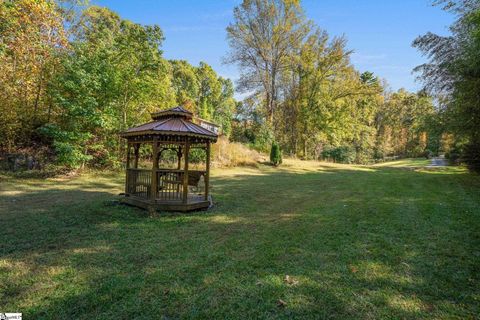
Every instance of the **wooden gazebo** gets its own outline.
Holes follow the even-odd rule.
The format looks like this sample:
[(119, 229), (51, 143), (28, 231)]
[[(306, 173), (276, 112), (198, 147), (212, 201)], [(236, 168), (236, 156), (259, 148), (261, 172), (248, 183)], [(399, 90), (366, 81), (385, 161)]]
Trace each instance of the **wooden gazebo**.
[[(120, 135), (128, 141), (127, 154), (125, 192), (124, 202), (147, 209), (171, 211), (187, 211), (208, 208), (211, 204), (211, 198), (209, 194), (210, 163), (211, 143), (217, 142), (217, 134), (191, 121), (194, 114), (182, 107), (176, 107), (171, 109), (151, 114), (153, 121), (130, 129)], [(204, 170), (190, 170), (189, 165), (189, 155), (193, 149), (205, 150)], [(151, 168), (143, 169), (139, 168), (140, 149), (151, 144)], [(159, 164), (163, 164), (162, 157), (163, 152), (176, 156), (175, 168), (160, 168)], [(199, 183), (203, 179), (203, 192), (199, 192), (200, 188)]]

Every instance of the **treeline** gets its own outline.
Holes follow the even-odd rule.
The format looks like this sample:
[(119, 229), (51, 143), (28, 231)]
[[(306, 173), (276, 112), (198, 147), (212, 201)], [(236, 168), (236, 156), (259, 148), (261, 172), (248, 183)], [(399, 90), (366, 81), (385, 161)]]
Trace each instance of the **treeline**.
[(181, 104), (203, 118), (221, 124), (226, 134), (230, 132), (232, 115), (235, 109), (234, 88), (230, 80), (220, 77), (206, 62), (194, 67), (185, 61), (163, 59), (161, 48), (164, 36), (159, 26), (140, 25), (124, 19), (108, 9), (95, 6), (78, 6), (78, 1), (17, 0), (0, 2), (0, 115), (0, 151), (4, 153), (26, 151), (51, 159), (62, 165), (77, 167), (85, 164), (100, 166), (117, 166), (123, 153), (123, 143), (117, 134), (131, 126), (150, 120), (150, 112)]
[(424, 90), (414, 93), (403, 90), (391, 92), (386, 83), (370, 72), (361, 73), (352, 65), (346, 39), (342, 37), (332, 37), (306, 18), (298, 0), (246, 0), (234, 10), (234, 20), (227, 28), (227, 36), (231, 50), (225, 60), (239, 66), (241, 73), (236, 89), (247, 97), (241, 102), (235, 102), (233, 82), (220, 77), (206, 62), (194, 67), (185, 61), (167, 60), (163, 57), (161, 47), (165, 37), (158, 25), (146, 26), (123, 19), (107, 8), (83, 5), (77, 0), (17, 0), (0, 2), (0, 153), (31, 153), (71, 168), (84, 165), (103, 166), (119, 166), (124, 152), (124, 144), (117, 134), (127, 128), (150, 120), (150, 112), (181, 104), (202, 118), (219, 123), (230, 140), (246, 143), (259, 150), (269, 153), (272, 142), (280, 146), (284, 154), (307, 159), (323, 159), (352, 163), (368, 163), (400, 157), (429, 156), (444, 152), (453, 160), (462, 160), (478, 168), (480, 163), (480, 17), (478, 0), (436, 1), (455, 13), (458, 19), (452, 27), (452, 36), (444, 37), (428, 34), (415, 40), (414, 45), (431, 57), (430, 62), (417, 68), (426, 85)]
[(403, 90), (390, 92), (385, 83), (369, 72), (359, 73), (350, 62), (351, 51), (346, 48), (346, 39), (342, 37), (330, 38), (328, 34), (306, 18), (298, 1), (274, 0), (246, 0), (234, 10), (234, 22), (226, 28), (231, 50), (226, 61), (239, 65), (242, 72), (237, 88), (250, 96), (238, 105), (232, 139), (249, 143), (255, 147), (267, 151), (273, 139), (280, 144), (284, 153), (307, 159), (327, 159), (343, 162), (367, 163), (402, 156), (416, 157), (437, 153), (446, 147), (446, 136), (436, 128), (437, 114), (432, 100), (426, 92), (410, 93)]

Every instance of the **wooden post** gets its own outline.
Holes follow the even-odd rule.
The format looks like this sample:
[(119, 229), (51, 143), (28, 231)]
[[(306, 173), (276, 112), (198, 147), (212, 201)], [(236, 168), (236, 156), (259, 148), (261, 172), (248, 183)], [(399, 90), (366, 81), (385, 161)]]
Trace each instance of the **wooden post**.
[(209, 191), (209, 187), (210, 167), (210, 160), (211, 146), (210, 141), (207, 142), (206, 153), (206, 171), (204, 179), (205, 185), (205, 201), (208, 201)]
[(190, 143), (187, 138), (185, 146), (184, 155), (185, 162), (184, 165), (184, 172), (183, 191), (183, 203), (187, 205), (188, 199), (188, 171), (189, 159), (189, 155)]
[(131, 145), (128, 141), (127, 143), (127, 152), (126, 165), (126, 169), (130, 168), (131, 149)]
[(126, 166), (125, 173), (126, 171), (125, 186), (125, 194), (127, 195), (129, 192), (129, 187), (128, 189), (129, 181), (129, 175), (130, 161), (130, 157), (131, 145), (128, 141), (127, 144), (127, 151)]
[(181, 164), (182, 152), (182, 148), (180, 145), (177, 152), (177, 158), (178, 162), (177, 166), (177, 170), (180, 170), (181, 168)]
[(137, 169), (138, 167), (139, 157), (139, 153), (140, 143), (136, 143), (138, 144), (134, 144), (134, 157), (135, 155), (134, 162), (134, 168)]
[(158, 159), (158, 144), (156, 136), (153, 141), (153, 159), (152, 169), (151, 184), (150, 195), (152, 203), (154, 204), (156, 199), (157, 193), (157, 179)]

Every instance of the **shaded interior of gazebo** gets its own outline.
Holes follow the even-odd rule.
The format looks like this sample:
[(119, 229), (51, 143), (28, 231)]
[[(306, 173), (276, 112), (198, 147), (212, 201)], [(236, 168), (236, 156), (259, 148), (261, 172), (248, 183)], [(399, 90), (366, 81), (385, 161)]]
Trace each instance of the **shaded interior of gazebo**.
[[(217, 134), (191, 121), (193, 114), (182, 107), (176, 107), (171, 109), (152, 114), (153, 121), (127, 130), (120, 135), (127, 140), (127, 148), (125, 196), (122, 200), (126, 203), (147, 209), (151, 209), (163, 211), (187, 211), (208, 208), (212, 202), (209, 193), (211, 143), (217, 142)], [(191, 160), (191, 153), (204, 154), (204, 159), (200, 163), (201, 168), (192, 169)], [(141, 156), (146, 151), (150, 154), (150, 167), (144, 168), (139, 167)], [(169, 155), (168, 162), (165, 155)], [(174, 161), (172, 165), (172, 156)]]

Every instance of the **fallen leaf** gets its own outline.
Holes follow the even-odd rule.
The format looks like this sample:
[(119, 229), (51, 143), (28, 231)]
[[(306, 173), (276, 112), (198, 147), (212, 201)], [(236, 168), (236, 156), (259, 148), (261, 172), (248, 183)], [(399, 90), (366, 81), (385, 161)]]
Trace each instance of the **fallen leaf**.
[(288, 275), (286, 275), (284, 279), (285, 282), (290, 285), (296, 285), (300, 282), (299, 281), (294, 279)]
[(280, 298), (277, 302), (278, 307), (284, 307), (288, 304), (286, 302), (281, 299)]

